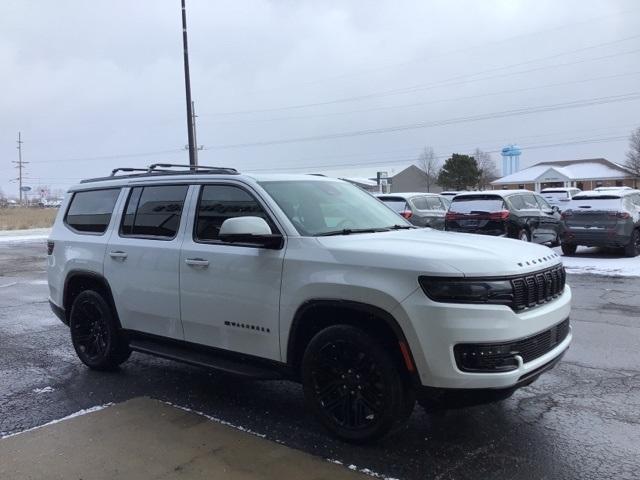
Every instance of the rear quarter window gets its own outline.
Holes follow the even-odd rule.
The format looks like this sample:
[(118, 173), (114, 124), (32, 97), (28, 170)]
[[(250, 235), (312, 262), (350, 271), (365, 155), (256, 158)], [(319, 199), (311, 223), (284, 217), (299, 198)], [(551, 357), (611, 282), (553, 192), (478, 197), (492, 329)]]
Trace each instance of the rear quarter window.
[(64, 223), (73, 230), (80, 233), (103, 234), (109, 225), (120, 190), (118, 187), (117, 189), (107, 189), (76, 192), (74, 193), (65, 217)]

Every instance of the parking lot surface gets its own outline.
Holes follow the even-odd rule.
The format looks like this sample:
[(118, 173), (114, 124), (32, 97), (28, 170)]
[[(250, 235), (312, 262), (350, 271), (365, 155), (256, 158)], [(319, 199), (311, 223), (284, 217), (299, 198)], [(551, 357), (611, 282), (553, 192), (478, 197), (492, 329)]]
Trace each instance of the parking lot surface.
[(428, 415), (418, 406), (405, 430), (372, 446), (353, 446), (331, 439), (304, 408), (301, 388), (294, 383), (249, 381), (135, 353), (119, 372), (101, 373), (90, 371), (77, 360), (70, 343), (68, 329), (51, 314), (47, 302), (44, 241), (0, 244), (0, 436), (19, 432), (94, 406), (144, 396), (196, 410), (237, 427), (251, 430), (295, 449), (392, 478), (407, 479), (549, 478), (562, 479), (638, 478), (640, 466), (640, 278), (581, 275), (568, 275), (574, 294), (572, 317), (574, 343), (562, 362), (556, 368), (503, 403), (448, 412), (441, 415)]

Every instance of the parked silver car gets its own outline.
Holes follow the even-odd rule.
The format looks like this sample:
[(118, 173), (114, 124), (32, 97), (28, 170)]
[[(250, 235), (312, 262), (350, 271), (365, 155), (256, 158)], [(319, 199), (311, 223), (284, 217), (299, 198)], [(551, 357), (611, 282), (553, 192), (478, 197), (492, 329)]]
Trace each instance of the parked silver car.
[(379, 199), (414, 225), (421, 227), (429, 227), (440, 230), (444, 230), (445, 215), (451, 200), (434, 193), (410, 192), (404, 193), (385, 194), (377, 195)]
[(569, 206), (562, 214), (561, 228), (562, 250), (565, 255), (574, 255), (578, 245), (617, 248), (623, 248), (626, 256), (634, 257), (640, 254), (640, 191), (628, 189), (620, 190), (590, 191), (580, 193), (574, 197)]

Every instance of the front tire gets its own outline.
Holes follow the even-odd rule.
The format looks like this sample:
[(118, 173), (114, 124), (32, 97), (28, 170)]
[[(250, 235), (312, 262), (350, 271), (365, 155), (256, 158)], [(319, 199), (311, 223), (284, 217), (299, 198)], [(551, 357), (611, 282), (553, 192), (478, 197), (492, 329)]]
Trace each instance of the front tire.
[(73, 346), (80, 360), (89, 367), (96, 370), (113, 370), (129, 358), (131, 352), (124, 336), (120, 331), (111, 308), (100, 294), (91, 290), (87, 290), (80, 293), (73, 302), (69, 322)]
[(388, 349), (360, 329), (346, 325), (337, 325), (326, 328), (314, 336), (307, 347), (302, 360), (302, 378), (306, 402), (319, 420), (333, 435), (348, 442), (361, 443), (377, 439), (397, 428), (411, 415), (415, 402), (415, 397)]
[(624, 252), (626, 257), (635, 257), (640, 254), (640, 229), (635, 229), (632, 234), (629, 243), (625, 247)]
[(562, 243), (561, 248), (564, 255), (569, 256), (575, 255), (575, 254), (577, 250), (577, 245), (575, 244), (566, 243)]

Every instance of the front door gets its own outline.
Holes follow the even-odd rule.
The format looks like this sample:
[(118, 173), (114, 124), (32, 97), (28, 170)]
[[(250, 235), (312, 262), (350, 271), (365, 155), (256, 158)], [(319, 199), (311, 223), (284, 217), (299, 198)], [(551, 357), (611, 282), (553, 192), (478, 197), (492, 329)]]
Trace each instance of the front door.
[(112, 233), (105, 255), (104, 274), (109, 280), (120, 321), (124, 328), (171, 338), (182, 339), (183, 333), (180, 321), (179, 294), (179, 276), (180, 246), (186, 221), (182, 214), (188, 188), (187, 184), (158, 186), (133, 187), (129, 191), (123, 215), (119, 219), (119, 228)]
[(180, 258), (181, 317), (186, 340), (191, 342), (280, 361), (279, 332), (279, 308), (281, 280), (285, 249), (275, 250), (248, 245), (225, 243), (219, 239), (218, 233), (224, 220), (240, 216), (258, 216), (265, 219), (275, 234), (279, 230), (254, 193), (242, 186), (229, 184), (202, 185), (197, 196), (195, 212), (190, 216)]

